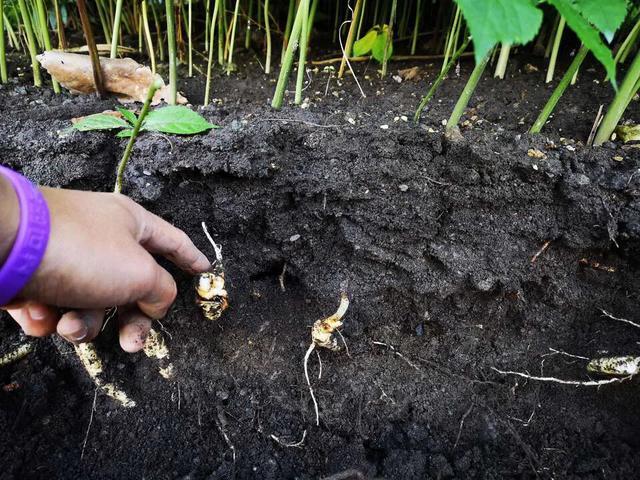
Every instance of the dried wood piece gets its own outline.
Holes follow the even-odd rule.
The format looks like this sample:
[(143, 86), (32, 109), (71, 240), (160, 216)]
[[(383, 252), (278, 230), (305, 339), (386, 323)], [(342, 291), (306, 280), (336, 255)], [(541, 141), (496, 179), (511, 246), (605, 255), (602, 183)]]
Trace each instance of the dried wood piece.
[[(169, 97), (169, 89), (158, 75), (152, 73), (149, 67), (144, 66), (129, 58), (115, 59), (100, 58), (100, 62), (106, 91), (115, 94), (122, 103), (138, 102), (144, 102), (149, 87), (156, 77), (161, 79), (163, 85), (155, 94), (152, 102), (154, 106)], [(38, 61), (49, 73), (55, 79), (72, 93), (79, 94), (90, 94), (96, 92), (90, 57), (86, 55), (56, 51), (47, 51), (37, 57)], [(187, 99), (178, 94), (177, 102), (182, 104), (187, 103)]]

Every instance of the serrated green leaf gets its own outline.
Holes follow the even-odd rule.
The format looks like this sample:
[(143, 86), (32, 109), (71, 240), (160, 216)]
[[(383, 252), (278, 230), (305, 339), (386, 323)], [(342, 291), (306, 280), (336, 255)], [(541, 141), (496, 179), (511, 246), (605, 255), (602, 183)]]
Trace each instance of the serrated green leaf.
[(116, 136), (120, 138), (128, 138), (132, 136), (133, 130), (132, 128), (129, 128), (118, 132)]
[(540, 27), (543, 16), (542, 11), (536, 7), (532, 0), (455, 0), (460, 8), (467, 23), (473, 39), (475, 59), (478, 64), (497, 43), (507, 43), (517, 45), (526, 44), (534, 38)]
[(374, 43), (379, 32), (375, 29), (371, 29), (365, 36), (356, 41), (353, 45), (353, 56), (362, 56), (368, 54), (372, 49)]
[(129, 127), (128, 123), (123, 119), (110, 115), (100, 113), (87, 116), (82, 119), (73, 125), (73, 128), (80, 131), (105, 130), (125, 128)]
[(607, 74), (616, 89), (616, 65), (610, 49), (605, 45), (600, 36), (599, 31), (588, 22), (580, 13), (572, 0), (547, 0), (548, 3), (552, 4), (565, 19), (570, 28), (575, 32), (582, 42), (592, 53), (601, 64), (605, 67)]
[(173, 134), (186, 135), (201, 133), (217, 127), (210, 123), (199, 114), (184, 106), (168, 106), (153, 111), (148, 114), (141, 129), (149, 131), (156, 131)]
[(575, 0), (574, 4), (576, 8), (586, 20), (602, 32), (608, 42), (612, 41), (616, 31), (622, 25), (627, 13), (627, 0), (606, 0), (606, 3), (602, 0)]
[[(385, 47), (389, 37), (389, 33), (388, 28), (386, 25), (383, 29), (377, 36), (371, 50), (372, 56), (376, 60), (380, 63), (384, 62)], [(393, 45), (390, 41), (387, 51), (386, 59), (388, 60), (392, 56), (393, 52)]]
[(121, 107), (117, 107), (117, 109), (130, 124), (133, 125), (136, 123), (137, 119), (135, 113), (127, 109)]

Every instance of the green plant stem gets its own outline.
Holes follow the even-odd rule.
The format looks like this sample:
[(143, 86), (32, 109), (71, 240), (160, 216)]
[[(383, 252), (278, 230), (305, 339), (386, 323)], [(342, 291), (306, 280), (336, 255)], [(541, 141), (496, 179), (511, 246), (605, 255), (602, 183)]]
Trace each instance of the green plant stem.
[(233, 68), (233, 54), (235, 42), (236, 29), (237, 25), (238, 16), (240, 0), (236, 0), (232, 22), (231, 31), (231, 35), (228, 49), (227, 68), (227, 75), (230, 75)]
[(213, 13), (211, 19), (211, 23), (209, 31), (210, 39), (209, 37), (210, 47), (208, 54), (207, 72), (205, 90), (205, 94), (203, 103), (205, 107), (209, 104), (210, 94), (211, 77), (212, 71), (214, 52), (214, 47), (213, 49), (214, 42), (217, 18), (219, 14), (219, 10), (221, 2), (220, 0), (215, 0), (214, 8)]
[(295, 9), (296, 4), (295, 0), (289, 0), (289, 4), (285, 29), (284, 33), (282, 50), (281, 57), (281, 63), (285, 62), (284, 61), (290, 38), (294, 21)]
[(205, 38), (204, 51), (208, 53), (209, 49), (209, 39), (210, 17), (210, 0), (204, 0), (205, 10)]
[(266, 40), (266, 48), (265, 71), (266, 74), (270, 74), (271, 68), (271, 61), (272, 49), (271, 36), (269, 16), (269, 0), (264, 0), (264, 20)]
[(36, 87), (40, 87), (42, 82), (39, 65), (37, 58), (36, 42), (28, 9), (25, 0), (18, 0), (20, 11), (23, 21), (24, 28), (26, 33), (29, 52), (31, 60), (31, 64), (34, 80), (34, 84)]
[(453, 38), (459, 28), (457, 27), (460, 17), (460, 9), (456, 4), (455, 15), (454, 13), (453, 21), (446, 40), (444, 56), (443, 60), (442, 71), (448, 63), (450, 54), (453, 50)]
[(545, 83), (549, 83), (553, 80), (557, 58), (566, 21), (565, 21), (564, 17), (561, 17), (555, 35), (555, 37), (548, 68)]
[(169, 62), (169, 80), (170, 92), (168, 102), (171, 105), (175, 105), (177, 101), (177, 67), (176, 46), (175, 23), (175, 14), (173, 0), (165, 0), (167, 32), (167, 39)]
[(507, 43), (503, 43), (501, 47), (500, 54), (496, 67), (494, 75), (494, 78), (504, 79), (508, 62), (511, 46), (511, 44)]
[(272, 108), (276, 109), (280, 109), (282, 106), (284, 94), (288, 81), (293, 62), (294, 54), (298, 46), (302, 24), (302, 19), (301, 10), (303, 1), (301, 0), (291, 31), (288, 44), (286, 49), (272, 102)]
[(428, 92), (422, 99), (414, 115), (414, 122), (418, 123), (423, 110), (435, 94), (440, 85), (450, 70), (456, 63), (469, 44), (471, 39), (470, 37), (466, 37), (466, 38), (461, 46), (451, 57), (448, 63), (433, 83)]
[(152, 73), (156, 74), (156, 62), (155, 51), (152, 38), (149, 24), (147, 4), (147, 0), (142, 0), (141, 6), (142, 14), (142, 19), (145, 37), (147, 45), (149, 57), (151, 62)]
[(95, 85), (98, 96), (103, 97), (105, 96), (105, 90), (100, 61), (87, 10), (85, 0), (77, 0), (77, 5), (80, 18), (85, 39), (89, 52), (94, 80)]
[(339, 69), (338, 78), (342, 78), (343, 77), (347, 61), (347, 60), (351, 55), (353, 44), (355, 40), (355, 34), (360, 13), (362, 4), (362, 0), (356, 0), (355, 6), (353, 12), (349, 29), (346, 42), (344, 47), (343, 56)]
[(336, 0), (336, 5), (335, 9), (334, 22), (333, 32), (332, 43), (335, 44), (337, 39), (339, 22), (340, 4), (340, 0)]
[(308, 22), (307, 35), (307, 47), (310, 43), (310, 39), (312, 32), (319, 1), (320, 0), (313, 0), (310, 7), (309, 18)]
[(116, 181), (114, 189), (114, 193), (121, 193), (123, 184), (124, 175), (127, 163), (130, 157), (134, 144), (144, 120), (148, 112), (155, 93), (162, 85), (158, 78), (151, 83), (147, 92), (147, 96), (143, 105), (143, 107), (138, 117), (122, 157), (118, 165), (117, 172)]
[(640, 84), (640, 51), (638, 51), (626, 74), (624, 79), (613, 101), (609, 107), (601, 123), (594, 140), (594, 145), (598, 146), (609, 140), (620, 120), (630, 101), (637, 91)]
[(356, 40), (361, 38), (361, 30), (363, 23), (364, 17), (364, 13), (366, 9), (366, 6), (367, 0), (363, 0), (362, 11), (359, 17), (358, 25), (356, 35)]
[(579, 50), (568, 69), (555, 89), (532, 126), (529, 131), (532, 134), (540, 133), (542, 129), (549, 117), (553, 112), (562, 95), (563, 95), (580, 66), (583, 62), (589, 50), (586, 46), (582, 45)]
[[(43, 0), (36, 0), (38, 17), (39, 23), (39, 28), (41, 31), (45, 49), (48, 51), (52, 49), (48, 28), (47, 19), (45, 8)], [(58, 94), (60, 93), (60, 87), (57, 81), (52, 77), (52, 86), (55, 93)]]
[(387, 42), (386, 42), (383, 55), (383, 59), (381, 72), (381, 76), (384, 78), (387, 73), (389, 57), (389, 50), (392, 44), (394, 35), (394, 25), (396, 16), (397, 4), (397, 0), (393, 0), (391, 5), (391, 9), (389, 17)]
[(549, 59), (553, 47), (560, 20), (562, 18), (559, 12), (556, 16), (553, 26), (550, 32), (545, 51), (544, 57)]
[(417, 0), (416, 5), (416, 10), (415, 15), (414, 26), (412, 36), (411, 51), (411, 55), (414, 55), (416, 51), (418, 35), (419, 33), (419, 27), (421, 19), (421, 0)]
[(225, 33), (224, 24), (226, 23), (225, 2), (226, 1), (222, 0), (220, 11), (218, 15), (218, 61), (219, 65), (224, 66), (224, 36), (225, 38), (224, 31)]
[(373, 25), (376, 25), (379, 15), (380, 5), (380, 1), (378, 0), (376, 0), (374, 7), (373, 14)]
[(492, 52), (490, 51), (475, 67), (470, 76), (459, 98), (447, 123), (446, 131), (450, 132), (458, 126), (459, 121), (463, 114), (467, 106), (469, 101), (475, 90), (489, 61)]
[(193, 76), (193, 56), (192, 33), (192, 0), (188, 0), (188, 33), (187, 31), (188, 39), (188, 76), (191, 77)]
[(5, 84), (8, 80), (7, 71), (5, 43), (4, 26), (4, 0), (0, 0), (0, 82)]
[[(58, 48), (62, 50), (66, 49), (66, 39), (65, 35), (64, 26), (58, 0), (53, 0), (54, 11), (56, 20), (56, 26), (58, 37)], [(2, 10), (0, 7), (0, 13)]]
[(309, 0), (300, 0), (300, 5), (298, 15), (302, 14), (302, 23), (300, 35), (300, 47), (295, 96), (295, 104), (299, 105), (302, 101), (302, 95), (304, 80), (306, 69), (306, 56), (308, 41), (309, 18), (310, 14), (309, 9)]
[(245, 35), (245, 40), (244, 45), (247, 50), (250, 48), (251, 42), (251, 24), (252, 20), (251, 19), (254, 14), (254, 0), (249, 0), (247, 12), (247, 19)]
[(625, 63), (628, 56), (632, 51), (636, 43), (638, 36), (640, 33), (640, 17), (625, 40), (616, 54), (614, 59), (616, 63)]
[[(116, 58), (117, 54), (117, 49), (119, 37), (122, 14), (123, 0), (117, 0), (115, 14), (113, 22), (113, 29), (111, 37), (111, 41), (110, 58)], [(171, 0), (164, 0), (167, 1), (173, 1)]]
[(156, 30), (157, 42), (159, 57), (159, 61), (164, 61), (165, 56), (164, 53), (164, 43), (158, 14), (154, 5), (154, 2), (151, 2), (150, 7), (151, 5), (151, 10), (154, 18), (154, 22)]
[(10, 22), (5, 13), (0, 12), (3, 18), (4, 25), (6, 30), (10, 45), (18, 51), (21, 52), (23, 51), (22, 47)]

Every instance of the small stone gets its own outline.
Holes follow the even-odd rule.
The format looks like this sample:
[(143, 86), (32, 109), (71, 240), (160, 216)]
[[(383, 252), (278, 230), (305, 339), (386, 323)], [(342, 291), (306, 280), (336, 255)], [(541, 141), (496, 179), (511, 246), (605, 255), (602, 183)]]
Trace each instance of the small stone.
[(403, 184), (399, 185), (399, 187), (400, 191), (404, 192), (408, 191), (409, 188), (408, 185), (404, 184)]
[(399, 75), (395, 75), (391, 78), (394, 78), (392, 79), (398, 83), (401, 83), (402, 81), (402, 77), (399, 76)]
[(405, 115), (401, 115), (400, 118), (402, 121), (406, 122), (408, 121), (408, 117)]
[(384, 124), (379, 127), (384, 130), (385, 130), (389, 129), (389, 125), (385, 124)]
[(527, 155), (532, 158), (541, 159), (545, 158), (546, 154), (539, 150), (540, 149), (531, 148), (527, 151)]
[(301, 238), (301, 235), (299, 234), (293, 234), (289, 239), (290, 242), (295, 242)]
[(614, 156), (612, 159), (617, 162), (622, 162), (624, 160), (622, 156)]
[(357, 124), (356, 123), (355, 119), (351, 118), (352, 117), (347, 117), (348, 124), (349, 123), (353, 125)]

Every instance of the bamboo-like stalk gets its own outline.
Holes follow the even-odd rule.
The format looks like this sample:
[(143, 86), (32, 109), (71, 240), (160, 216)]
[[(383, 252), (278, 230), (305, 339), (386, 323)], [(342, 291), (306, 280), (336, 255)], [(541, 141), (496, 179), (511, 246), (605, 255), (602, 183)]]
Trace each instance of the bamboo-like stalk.
[(356, 34), (356, 41), (361, 38), (361, 30), (363, 23), (364, 17), (365, 17), (364, 13), (366, 9), (366, 6), (367, 0), (363, 0), (362, 11), (359, 17), (360, 17), (358, 23)]
[(302, 23), (300, 35), (300, 48), (297, 75), (295, 98), (294, 102), (298, 105), (302, 103), (302, 94), (304, 81), (304, 77), (306, 72), (306, 55), (308, 42), (309, 18), (310, 14), (309, 9), (309, 0), (301, 0), (298, 14), (302, 14)]
[[(44, 2), (43, 0), (36, 0), (37, 12), (38, 14), (39, 28), (41, 32), (44, 44), (44, 47), (47, 51), (52, 49), (51, 41), (50, 39)], [(52, 86), (55, 93), (58, 94), (61, 92), (60, 87), (57, 81), (52, 77)]]
[(228, 46), (227, 67), (226, 71), (229, 76), (234, 67), (233, 64), (233, 54), (235, 42), (236, 29), (237, 25), (238, 15), (239, 10), (240, 0), (236, 0), (232, 22), (231, 31), (231, 35), (230, 40)]
[(225, 27), (226, 21), (226, 11), (225, 0), (222, 0), (221, 7), (218, 16), (218, 61), (219, 65), (224, 66), (224, 44), (225, 36), (224, 32), (226, 31)]
[(441, 71), (445, 69), (445, 67), (448, 63), (451, 52), (455, 51), (453, 47), (454, 42), (454, 38), (458, 33), (459, 29), (458, 25), (460, 21), (461, 14), (460, 10), (456, 3), (456, 8), (451, 27), (447, 36), (445, 47), (445, 54)]
[(384, 51), (383, 55), (383, 59), (381, 72), (381, 76), (384, 78), (387, 73), (389, 56), (388, 54), (391, 47), (393, 41), (394, 31), (394, 26), (396, 15), (397, 4), (397, 0), (392, 0), (390, 13), (389, 17), (388, 28), (388, 33)]
[(193, 76), (193, 56), (192, 33), (192, 0), (188, 0), (188, 34), (187, 32), (188, 38), (188, 76), (191, 77)]
[(356, 0), (355, 6), (353, 12), (349, 29), (346, 42), (344, 47), (343, 56), (339, 69), (338, 78), (342, 78), (344, 74), (345, 69), (347, 62), (347, 60), (351, 55), (353, 44), (355, 40), (355, 33), (357, 29), (357, 25), (362, 5), (362, 0)]
[(251, 41), (251, 24), (252, 20), (251, 20), (253, 13), (254, 0), (249, 0), (247, 12), (247, 21), (246, 26), (244, 46), (247, 51), (250, 47)]
[(553, 46), (546, 76), (545, 82), (549, 83), (553, 80), (557, 58), (565, 25), (567, 21), (562, 17), (561, 17), (555, 34)]
[[(144, 120), (149, 110), (151, 102), (157, 89), (161, 88), (162, 84), (159, 78), (156, 78), (149, 87), (146, 98), (141, 111), (134, 126), (133, 130), (117, 169), (116, 181), (114, 189), (114, 193), (121, 193), (126, 166), (130, 157), (134, 144)], [(81, 2), (85, 0), (77, 0)]]
[(150, 4), (156, 30), (157, 41), (159, 60), (163, 62), (165, 57), (164, 52), (164, 44), (161, 26), (158, 14), (153, 1)]
[(95, 41), (86, 7), (85, 0), (77, 0), (77, 5), (81, 23), (91, 60), (93, 75), (97, 93), (100, 97), (104, 97), (106, 92), (105, 91), (101, 66)]
[(430, 88), (427, 94), (422, 98), (414, 116), (414, 122), (418, 123), (423, 110), (435, 94), (440, 85), (450, 70), (456, 63), (468, 46), (470, 42), (471, 38), (467, 36), (460, 48), (452, 55), (444, 70), (442, 70)]
[(167, 35), (167, 41), (169, 61), (169, 80), (170, 92), (168, 102), (171, 105), (175, 105), (177, 100), (177, 67), (176, 46), (175, 23), (175, 14), (173, 0), (165, 0)]
[(511, 46), (511, 44), (507, 43), (503, 43), (501, 47), (500, 53), (494, 74), (494, 78), (504, 79), (508, 62)]
[(399, 23), (398, 24), (398, 36), (403, 37), (406, 33), (406, 29), (408, 21), (408, 17), (409, 7), (411, 2), (409, 1), (405, 1), (403, 7), (402, 11), (402, 15)]
[(274, 109), (280, 109), (282, 106), (284, 94), (289, 78), (289, 76), (293, 62), (294, 54), (297, 48), (300, 37), (300, 33), (302, 26), (302, 15), (300, 14), (303, 2), (301, 1), (293, 23), (286, 51), (284, 56), (273, 99), (271, 104)]
[(535, 134), (539, 133), (554, 110), (561, 97), (569, 86), (569, 84), (583, 62), (589, 50), (586, 46), (582, 45), (568, 69), (549, 99), (541, 111), (539, 115), (529, 131), (531, 134)]
[[(315, 20), (316, 13), (318, 6), (319, 0), (313, 0), (310, 7), (308, 25), (307, 32), (308, 30), (307, 37), (307, 49), (310, 42), (310, 38), (312, 33), (313, 27)], [(366, 0), (364, 0), (365, 2), (366, 4)]]
[[(53, 0), (53, 4), (56, 21), (56, 26), (58, 37), (58, 47), (61, 51), (66, 49), (66, 39), (65, 35), (64, 26), (58, 0)], [(2, 11), (1, 7), (0, 11)]]
[(447, 123), (446, 131), (450, 132), (458, 126), (459, 121), (463, 114), (467, 106), (469, 101), (475, 90), (489, 61), (492, 52), (490, 51), (475, 67), (470, 76), (457, 102)]
[(0, 82), (5, 84), (8, 80), (6, 58), (6, 51), (4, 31), (4, 0), (0, 0)]
[(266, 40), (266, 47), (265, 70), (265, 74), (270, 74), (271, 66), (272, 45), (271, 42), (271, 35), (269, 19), (269, 0), (264, 0), (264, 20)]
[(142, 19), (144, 31), (148, 53), (151, 63), (151, 68), (154, 75), (156, 72), (156, 60), (155, 51), (152, 38), (149, 24), (147, 4), (147, 0), (142, 0), (141, 6), (142, 14)]
[(211, 23), (209, 31), (210, 38), (209, 39), (210, 48), (208, 53), (207, 74), (206, 76), (205, 93), (203, 104), (205, 106), (209, 105), (211, 77), (214, 53), (214, 47), (213, 49), (214, 42), (217, 18), (219, 14), (219, 10), (221, 2), (220, 0), (215, 0), (213, 13), (211, 19)]
[(204, 0), (205, 10), (205, 39), (204, 50), (207, 54), (209, 50), (209, 39), (210, 17), (210, 0)]
[(340, 0), (336, 0), (336, 5), (335, 9), (334, 22), (333, 32), (332, 43), (335, 44), (337, 39), (338, 31), (340, 7)]
[(291, 34), (294, 21), (295, 10), (296, 0), (289, 0), (289, 4), (285, 29), (284, 33), (282, 49), (281, 56), (281, 63), (283, 63), (286, 52)]
[(415, 55), (416, 50), (417, 46), (417, 42), (419, 31), (419, 25), (420, 25), (422, 9), (421, 0), (417, 0), (416, 4), (416, 8), (414, 26), (412, 36), (411, 51), (411, 55)]
[(22, 46), (10, 22), (5, 13), (0, 12), (4, 23), (4, 27), (7, 33), (7, 37), (9, 41), (9, 45), (20, 52), (24, 51), (23, 50)]
[[(120, 28), (122, 16), (123, 0), (117, 0), (115, 14), (113, 24), (113, 29), (111, 37), (111, 43), (110, 58), (116, 58), (117, 53), (117, 49), (120, 31)], [(164, 0), (167, 1), (173, 1), (171, 0)]]
[(18, 0), (19, 7), (27, 39), (27, 44), (31, 60), (31, 64), (34, 80), (34, 86), (40, 87), (42, 82), (41, 79), (39, 64), (36, 57), (37, 53), (36, 46), (36, 42), (33, 30), (30, 16), (25, 0)]
[(594, 140), (594, 145), (598, 146), (610, 139), (628, 105), (640, 86), (640, 51), (638, 51), (626, 74), (624, 79), (613, 101), (609, 107), (601, 123)]

